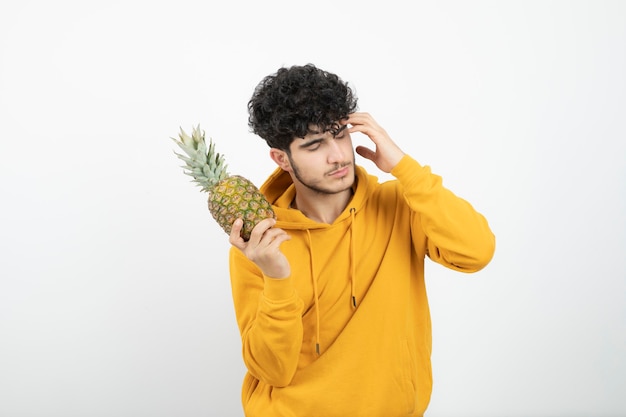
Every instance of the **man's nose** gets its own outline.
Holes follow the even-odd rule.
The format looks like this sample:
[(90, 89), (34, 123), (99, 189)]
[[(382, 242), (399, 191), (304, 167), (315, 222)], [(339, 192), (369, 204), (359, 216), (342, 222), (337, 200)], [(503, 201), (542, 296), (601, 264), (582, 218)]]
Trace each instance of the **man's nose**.
[(337, 141), (333, 139), (333, 140), (330, 141), (329, 153), (328, 158), (328, 162), (331, 163), (343, 162), (345, 157), (343, 149), (341, 147)]

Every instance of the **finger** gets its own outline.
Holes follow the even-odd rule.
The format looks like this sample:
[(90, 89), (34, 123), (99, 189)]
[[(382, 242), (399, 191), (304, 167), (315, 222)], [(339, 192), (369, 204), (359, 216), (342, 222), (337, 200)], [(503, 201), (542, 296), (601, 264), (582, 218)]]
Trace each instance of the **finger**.
[(270, 237), (268, 237), (267, 251), (278, 251), (281, 244), (286, 241), (291, 239), (291, 236), (287, 233), (281, 230), (279, 234), (274, 234)]
[(245, 246), (245, 243), (240, 233), (243, 226), (243, 222), (242, 219), (236, 219), (233, 223), (231, 228), (231, 232), (229, 238), (229, 242), (234, 246), (242, 250)]
[(358, 154), (364, 158), (373, 161), (375, 160), (376, 154), (374, 151), (366, 147), (359, 145), (355, 149)]
[(273, 241), (281, 236), (287, 234), (283, 229), (273, 228), (268, 229), (263, 233), (262, 237), (257, 246), (260, 247), (267, 247), (271, 245)]
[(351, 121), (354, 121), (367, 119), (371, 119), (371, 116), (366, 112), (355, 112), (348, 115), (348, 119)]
[(248, 242), (249, 244), (253, 244), (254, 246), (258, 245), (267, 230), (271, 228), (276, 224), (276, 220), (272, 218), (268, 218), (263, 220), (256, 225), (251, 232), (250, 238)]
[(375, 127), (378, 126), (376, 122), (369, 113), (361, 112), (357, 112), (349, 115), (347, 122), (353, 125), (367, 125)]
[(347, 130), (351, 134), (357, 132), (366, 135), (373, 143), (378, 144), (384, 137), (384, 131), (376, 128), (370, 125), (362, 124), (354, 124)]
[(358, 113), (353, 113), (348, 115), (344, 118), (340, 120), (339, 121), (340, 124), (345, 125), (351, 125), (358, 124), (359, 116), (358, 118)]
[(273, 241), (272, 242), (272, 246), (278, 247), (284, 242), (291, 239), (291, 235), (285, 232), (275, 237)]

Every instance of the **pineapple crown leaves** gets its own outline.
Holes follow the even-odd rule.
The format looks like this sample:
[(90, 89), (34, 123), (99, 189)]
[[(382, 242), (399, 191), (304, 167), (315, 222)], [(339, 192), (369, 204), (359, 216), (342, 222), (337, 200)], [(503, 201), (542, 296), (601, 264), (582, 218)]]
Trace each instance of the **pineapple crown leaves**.
[(205, 132), (198, 126), (194, 127), (190, 136), (180, 127), (179, 139), (171, 138), (184, 152), (184, 154), (174, 152), (178, 158), (184, 161), (186, 165), (180, 166), (185, 170), (184, 173), (194, 178), (193, 182), (200, 186), (204, 192), (210, 192), (215, 185), (228, 176), (227, 168), (224, 157), (215, 151), (215, 147), (212, 139), (209, 139), (209, 144), (207, 148), (205, 137)]

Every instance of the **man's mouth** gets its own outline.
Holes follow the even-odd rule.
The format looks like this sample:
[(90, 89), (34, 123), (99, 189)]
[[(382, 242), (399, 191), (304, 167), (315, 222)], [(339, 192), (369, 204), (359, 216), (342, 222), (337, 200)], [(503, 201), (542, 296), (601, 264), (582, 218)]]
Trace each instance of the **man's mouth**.
[(328, 173), (329, 176), (336, 177), (342, 177), (348, 174), (349, 170), (349, 165), (351, 164), (345, 164), (340, 168), (332, 171)]

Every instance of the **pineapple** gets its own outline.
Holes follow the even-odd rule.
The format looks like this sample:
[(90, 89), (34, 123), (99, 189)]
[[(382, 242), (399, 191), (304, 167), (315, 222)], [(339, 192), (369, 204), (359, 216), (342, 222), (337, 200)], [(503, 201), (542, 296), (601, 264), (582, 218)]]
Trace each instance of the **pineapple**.
[(240, 234), (245, 241), (249, 240), (251, 231), (256, 224), (266, 218), (275, 218), (275, 214), (270, 204), (265, 197), (251, 181), (239, 175), (228, 175), (224, 157), (215, 151), (214, 144), (211, 138), (207, 149), (204, 132), (198, 127), (194, 128), (190, 137), (181, 127), (178, 139), (172, 138), (185, 153), (186, 155), (175, 152), (178, 157), (185, 162), (184, 173), (193, 177), (197, 185), (201, 187), (201, 191), (208, 193), (208, 208), (213, 217), (226, 233), (230, 235), (232, 224), (237, 218), (241, 218), (244, 224)]

